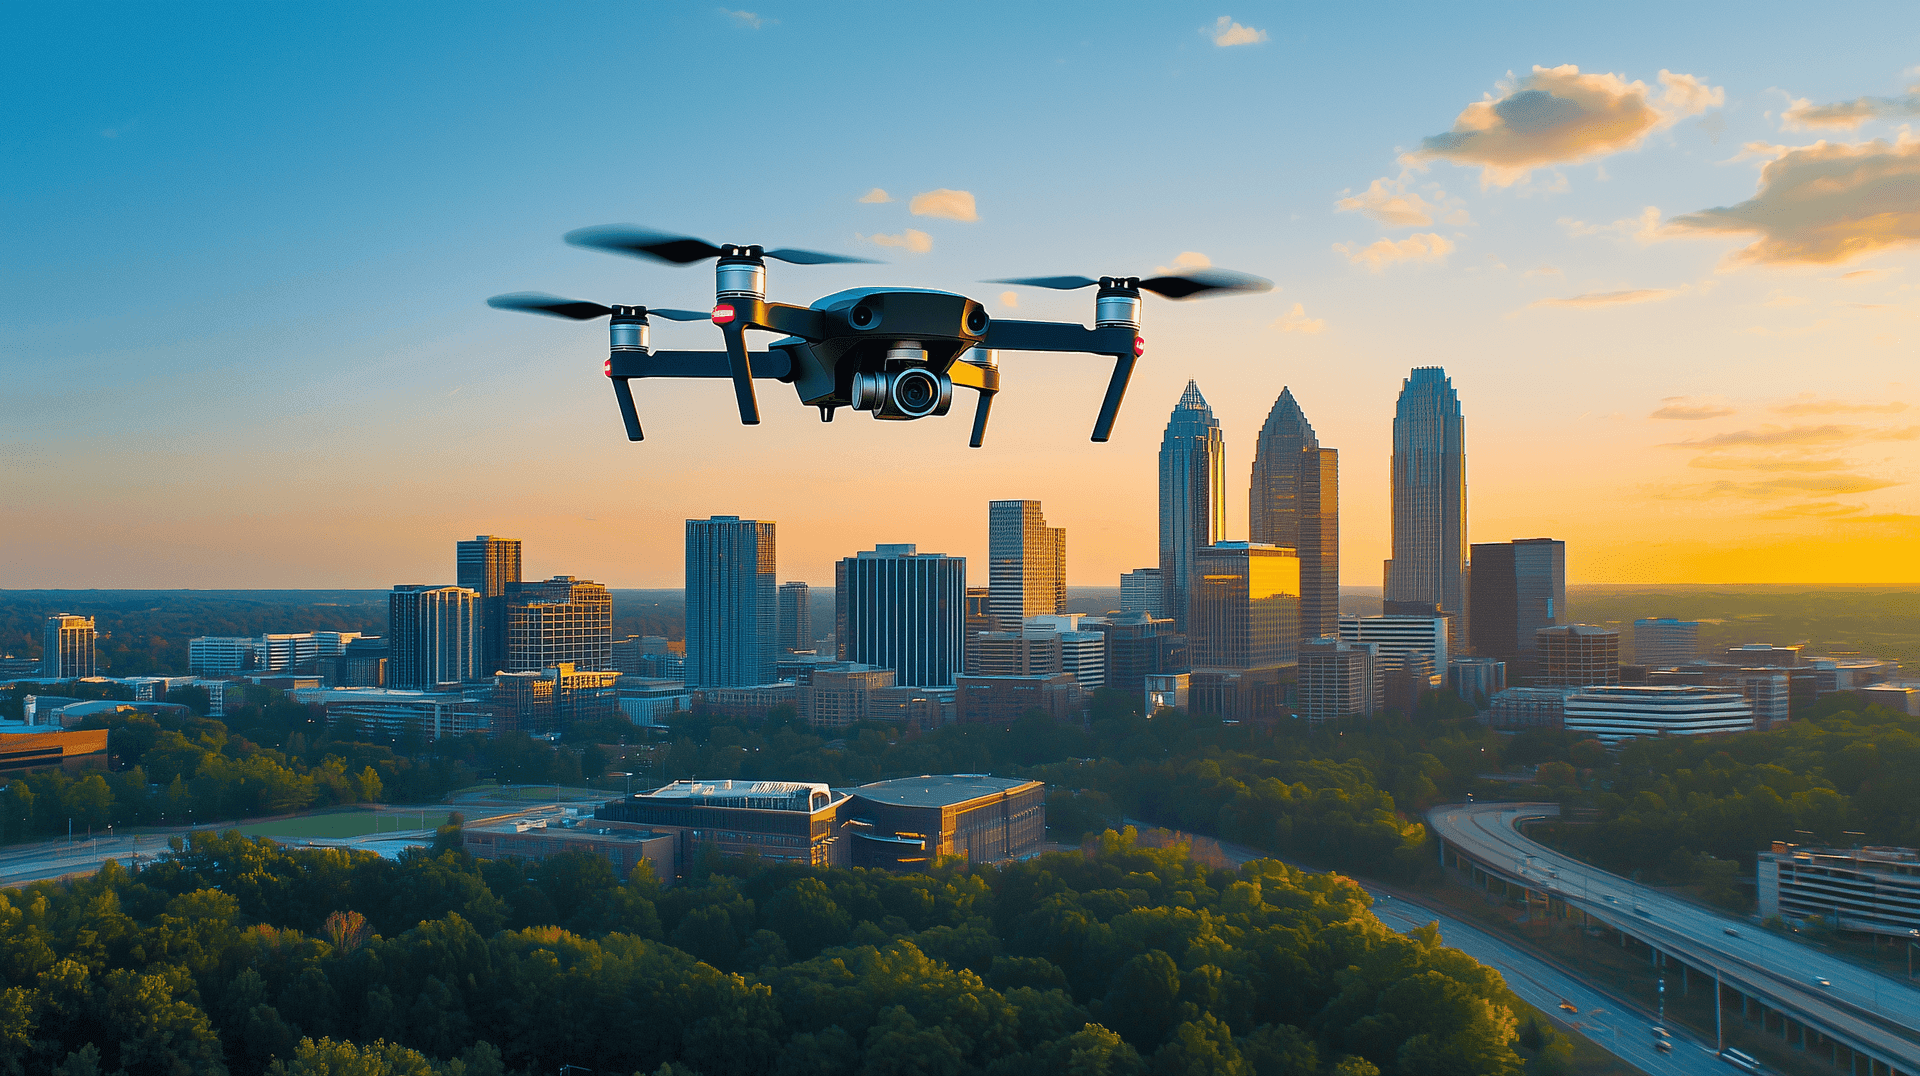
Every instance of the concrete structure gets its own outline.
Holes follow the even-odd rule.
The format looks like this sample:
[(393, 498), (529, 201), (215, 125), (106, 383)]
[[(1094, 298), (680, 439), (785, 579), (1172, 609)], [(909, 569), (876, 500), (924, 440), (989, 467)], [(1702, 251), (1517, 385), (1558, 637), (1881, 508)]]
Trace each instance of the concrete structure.
[(1081, 614), (1059, 614), (1028, 617), (1022, 629), (1028, 634), (1051, 633), (1059, 641), (1060, 663), (1059, 671), (1069, 673), (1089, 693), (1104, 685), (1106, 667), (1105, 634), (1082, 625), (1080, 621), (1090, 619)]
[(1538, 675), (1537, 631), (1566, 621), (1565, 542), (1541, 538), (1499, 543), (1484, 543), (1471, 545), (1469, 600), (1471, 653), (1501, 661), (1516, 678)]
[(1045, 786), (1037, 781), (976, 775), (929, 775), (876, 782), (851, 789), (851, 798), (841, 805), (842, 831), (852, 837), (852, 866), (894, 869), (923, 869), (952, 856), (973, 863), (994, 863), (1036, 855), (1045, 841)]
[(1150, 674), (1143, 677), (1143, 713), (1149, 717), (1161, 709), (1175, 709), (1184, 712), (1190, 707), (1191, 677), (1189, 673)]
[(398, 585), (389, 596), (389, 639), (388, 680), (390, 687), (403, 690), (426, 690), (453, 687), (478, 677), (478, 629), (475, 591), (460, 587), (417, 585)]
[(1081, 627), (1103, 633), (1105, 668), (1102, 685), (1128, 692), (1144, 690), (1144, 677), (1188, 670), (1186, 637), (1175, 633), (1172, 618), (1156, 618), (1144, 613), (1124, 613), (1109, 617), (1081, 617)]
[(1510, 687), (1492, 695), (1489, 700), (1489, 726), (1498, 731), (1521, 731), (1533, 728), (1561, 729), (1565, 727), (1567, 697), (1579, 689), (1532, 687)]
[(1187, 635), (1192, 669), (1244, 670), (1290, 667), (1297, 661), (1299, 639), (1300, 563), (1293, 549), (1250, 542), (1218, 542), (1195, 552)]
[(253, 671), (273, 673), (312, 668), (320, 655), (321, 642), (314, 632), (263, 634), (255, 639), (253, 659), (248, 668)]
[(1034, 710), (1060, 723), (1083, 724), (1086, 707), (1085, 694), (1069, 674), (1057, 673), (1052, 675), (1012, 676), (961, 676), (955, 687), (955, 719), (957, 723), (1008, 726)]
[(497, 859), (509, 857), (532, 861), (567, 852), (582, 852), (606, 858), (618, 878), (628, 878), (644, 861), (658, 880), (670, 883), (681, 873), (674, 834), (628, 823), (578, 817), (573, 808), (471, 824), (463, 827), (464, 849), (478, 858)]
[(744, 520), (737, 516), (713, 516), (707, 520), (686, 520), (686, 680), (693, 689), (751, 686), (770, 682), (777, 653), (778, 615), (776, 589), (775, 523), (768, 521)]
[(1128, 615), (1143, 614), (1155, 619), (1172, 619), (1167, 613), (1165, 583), (1159, 568), (1141, 568), (1130, 572), (1122, 573), (1120, 582), (1121, 598), (1121, 612)]
[(989, 575), (990, 613), (1002, 627), (1019, 624), (1027, 617), (1064, 612), (1065, 593), (1065, 530), (1047, 527), (1039, 500), (996, 500), (989, 503)]
[(1920, 718), (1920, 687), (1902, 684), (1881, 684), (1857, 690), (1869, 704), (1880, 706)]
[(1699, 657), (1699, 622), (1683, 621), (1673, 618), (1640, 618), (1633, 622), (1633, 659), (1635, 663), (1653, 668), (1683, 665)]
[(1249, 498), (1249, 536), (1251, 541), (1296, 549), (1300, 567), (1300, 638), (1310, 639), (1337, 632), (1339, 605), (1338, 451), (1320, 447), (1314, 432), (1288, 387), (1282, 389), (1260, 432), (1253, 464)]
[(416, 733), (430, 740), (470, 734), (491, 734), (495, 729), (497, 713), (493, 705), (460, 691), (426, 691), (365, 688), (309, 688), (290, 692), (295, 702), (322, 706), (328, 725), (350, 718), (371, 732), (392, 736)]
[(1376, 672), (1384, 681), (1388, 672), (1405, 667), (1410, 661), (1430, 675), (1447, 667), (1449, 635), (1446, 617), (1407, 615), (1381, 615), (1377, 616), (1341, 616), (1339, 623), (1340, 640), (1349, 644), (1370, 643), (1377, 647)]
[(937, 553), (920, 554), (914, 544), (883, 544), (836, 563), (836, 636), (841, 660), (893, 669), (901, 686), (948, 686), (964, 670), (966, 641), (963, 634), (966, 592), (966, 559)]
[(1748, 643), (1726, 649), (1724, 659), (1726, 663), (1746, 667), (1772, 666), (1777, 667), (1793, 667), (1801, 664), (1802, 645), (1777, 646), (1765, 643)]
[(51, 731), (33, 727), (20, 733), (0, 736), (0, 778), (57, 767), (71, 773), (87, 768), (107, 769), (109, 730)]
[(1224, 441), (1220, 426), (1194, 381), (1189, 381), (1164, 431), (1158, 458), (1159, 569), (1163, 585), (1163, 609), (1182, 631), (1186, 630), (1197, 551), (1220, 541), (1225, 531)]
[(387, 640), (379, 636), (364, 636), (351, 639), (340, 653), (321, 657), (316, 663), (317, 672), (333, 686), (344, 687), (386, 687), (387, 668), (390, 652)]
[(1250, 722), (1271, 723), (1289, 715), (1294, 700), (1290, 697), (1297, 666), (1289, 665), (1248, 669), (1196, 668), (1189, 673), (1189, 713), (1212, 715), (1227, 724)]
[(1806, 847), (1775, 841), (1770, 851), (1756, 854), (1759, 915), (1763, 920), (1777, 915), (1792, 920), (1823, 920), (1841, 930), (1908, 938), (1920, 927), (1920, 850), (1871, 846), (1852, 850)]
[(981, 632), (969, 643), (974, 655), (971, 676), (1022, 676), (1051, 675), (1064, 672), (1061, 639), (1057, 633), (1049, 631), (1030, 631), (1024, 630)]
[(254, 652), (254, 639), (250, 637), (214, 637), (205, 636), (189, 639), (189, 670), (193, 675), (212, 676), (236, 674), (251, 668)]
[(546, 669), (496, 673), (492, 703), (501, 710), (500, 730), (540, 735), (566, 731), (578, 723), (602, 720), (620, 715), (618, 673), (612, 671), (577, 669), (572, 663), (564, 662)]
[(780, 585), (777, 592), (778, 616), (778, 648), (790, 653), (812, 649), (814, 640), (811, 610), (810, 585), (802, 581), (790, 581)]
[(606, 671), (612, 669), (612, 601), (610, 591), (602, 584), (559, 575), (544, 581), (510, 584), (506, 600), (506, 672), (538, 671), (569, 663), (582, 670)]
[(623, 676), (616, 683), (616, 701), (621, 713), (636, 726), (649, 727), (665, 727), (673, 716), (691, 711), (692, 695), (681, 680)]
[(42, 678), (77, 679), (95, 676), (97, 672), (96, 629), (94, 618), (65, 613), (48, 616), (43, 628)]
[(795, 704), (797, 699), (796, 685), (790, 681), (755, 685), (698, 689), (693, 692), (695, 707), (713, 715), (761, 720), (775, 706)]
[(1808, 662), (1819, 674), (1817, 691), (1822, 694), (1833, 691), (1856, 691), (1894, 679), (1899, 675), (1900, 666), (1892, 662), (1869, 658), (1815, 658)]
[(1466, 606), (1467, 526), (1464, 421), (1459, 399), (1443, 368), (1412, 369), (1398, 398), (1392, 432), (1392, 556), (1383, 573), (1384, 613), (1434, 613), (1449, 618), (1450, 645), (1459, 650), (1467, 637)]
[(812, 728), (843, 729), (857, 723), (875, 719), (873, 702), (876, 691), (896, 687), (894, 670), (850, 662), (836, 662), (816, 666), (801, 673), (796, 682), (796, 705), (799, 715)]
[(1791, 680), (1789, 669), (1773, 667), (1756, 667), (1742, 669), (1716, 678), (1720, 685), (1738, 689), (1752, 710), (1755, 729), (1761, 730), (1786, 727), (1790, 720), (1791, 694)]
[(456, 585), (475, 591), (479, 657), (477, 676), (484, 677), (512, 668), (508, 663), (508, 603), (510, 591), (521, 582), (522, 566), (521, 540), (479, 534), (474, 540), (456, 542)]
[(1295, 714), (1313, 724), (1350, 717), (1371, 716), (1379, 708), (1381, 681), (1376, 672), (1377, 649), (1374, 644), (1341, 642), (1336, 636), (1325, 636), (1300, 642)]
[(1616, 630), (1588, 625), (1572, 624), (1539, 629), (1536, 633), (1537, 666), (1530, 678), (1531, 687), (1580, 687), (1619, 684), (1619, 636)]
[(1457, 657), (1449, 660), (1446, 667), (1446, 685), (1470, 705), (1483, 706), (1483, 700), (1488, 700), (1508, 687), (1507, 665), (1503, 660), (1487, 657)]
[(1752, 709), (1738, 693), (1710, 687), (1617, 685), (1590, 687), (1572, 692), (1566, 697), (1564, 727), (1569, 731), (1588, 735), (1610, 746), (1633, 737), (1710, 734), (1746, 731), (1753, 729)]

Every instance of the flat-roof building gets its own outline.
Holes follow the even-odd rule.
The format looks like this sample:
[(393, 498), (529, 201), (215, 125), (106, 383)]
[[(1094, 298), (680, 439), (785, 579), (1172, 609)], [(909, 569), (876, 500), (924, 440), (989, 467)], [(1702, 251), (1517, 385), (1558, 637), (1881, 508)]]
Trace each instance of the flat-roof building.
[(63, 679), (77, 679), (95, 676), (97, 669), (95, 618), (65, 613), (48, 616), (44, 625), (43, 636), (42, 677)]
[(712, 846), (724, 855), (756, 854), (764, 859), (820, 866), (848, 866), (851, 862), (849, 842), (840, 835), (838, 808), (848, 795), (820, 783), (722, 780), (715, 781), (679, 780), (662, 788), (605, 803), (595, 811), (595, 819), (643, 826), (673, 835), (678, 864), (688, 864), (701, 847)]
[(1565, 728), (1566, 700), (1576, 689), (1537, 687), (1510, 687), (1489, 696), (1489, 726), (1498, 731), (1521, 731), (1534, 728)]
[(607, 859), (618, 877), (625, 878), (643, 861), (650, 864), (656, 879), (670, 883), (679, 872), (674, 835), (634, 824), (579, 817), (567, 809), (557, 812), (515, 817), (463, 826), (464, 848), (476, 857), (494, 859), (513, 857), (535, 861), (567, 852), (583, 852)]
[(495, 730), (496, 710), (492, 704), (465, 696), (462, 691), (430, 691), (366, 688), (315, 688), (296, 689), (291, 693), (295, 702), (322, 705), (328, 724), (350, 719), (370, 731), (396, 737), (413, 731), (430, 740), (476, 733), (490, 734)]
[(1376, 648), (1373, 644), (1353, 644), (1341, 642), (1336, 636), (1327, 636), (1302, 641), (1300, 645), (1296, 715), (1313, 724), (1336, 719), (1372, 715), (1379, 706), (1380, 681), (1375, 672)]
[(1540, 628), (1536, 633), (1536, 667), (1531, 673), (1530, 687), (1580, 687), (1619, 684), (1619, 634), (1614, 629), (1580, 624)]
[[(504, 670), (512, 672), (538, 671), (569, 663), (579, 670), (612, 670), (612, 598), (605, 585), (568, 576), (555, 576), (543, 581), (510, 584), (506, 596), (506, 641)], [(484, 676), (500, 670), (485, 670)]]
[(1826, 920), (1841, 930), (1907, 938), (1920, 927), (1920, 850), (1891, 847), (1868, 847), (1851, 850), (1801, 847), (1775, 841), (1772, 850), (1756, 854), (1759, 915), (1764, 919), (1777, 915), (1794, 920)]
[(1683, 665), (1699, 657), (1699, 622), (1679, 620), (1675, 618), (1640, 618), (1633, 621), (1633, 657), (1635, 663), (1654, 668)]
[(1086, 703), (1083, 691), (1069, 674), (1057, 673), (1050, 675), (1015, 676), (961, 676), (955, 688), (955, 721), (962, 724), (1010, 725), (1030, 711), (1038, 711), (1058, 722), (1080, 724), (1084, 719)]
[(59, 767), (70, 772), (92, 765), (105, 770), (107, 764), (108, 730), (47, 731), (36, 727), (32, 731), (0, 737), (0, 777)]
[(1038, 781), (965, 774), (912, 777), (876, 782), (851, 789), (851, 798), (839, 809), (851, 838), (853, 866), (895, 869), (924, 869), (943, 857), (959, 857), (971, 863), (993, 863), (1037, 854), (1045, 840), (1045, 786)]
[(1713, 687), (1617, 685), (1591, 687), (1575, 691), (1566, 697), (1564, 727), (1569, 731), (1587, 734), (1610, 746), (1632, 737), (1726, 733), (1752, 730), (1754, 722), (1750, 706), (1738, 692)]

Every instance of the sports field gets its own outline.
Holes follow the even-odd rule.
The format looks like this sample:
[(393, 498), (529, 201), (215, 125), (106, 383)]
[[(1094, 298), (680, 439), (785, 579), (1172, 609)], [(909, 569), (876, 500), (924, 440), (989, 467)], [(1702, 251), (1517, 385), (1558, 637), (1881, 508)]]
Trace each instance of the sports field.
[(381, 812), (348, 808), (241, 826), (240, 830), (244, 835), (286, 838), (343, 838), (390, 832), (437, 828), (446, 821), (449, 812), (444, 808), (431, 808), (422, 813), (418, 811)]

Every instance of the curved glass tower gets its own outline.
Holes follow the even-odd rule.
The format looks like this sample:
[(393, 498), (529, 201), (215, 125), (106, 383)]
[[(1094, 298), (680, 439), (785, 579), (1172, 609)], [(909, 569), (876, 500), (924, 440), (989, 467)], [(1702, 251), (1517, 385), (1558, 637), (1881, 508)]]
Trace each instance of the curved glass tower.
[(1437, 613), (1449, 617), (1448, 639), (1456, 646), (1465, 639), (1467, 542), (1464, 424), (1459, 398), (1442, 368), (1413, 368), (1399, 395), (1393, 427), (1392, 486), (1393, 558), (1385, 564), (1384, 591), (1387, 613)]
[(1176, 630), (1186, 631), (1196, 551), (1221, 540), (1225, 527), (1224, 440), (1220, 426), (1194, 381), (1190, 380), (1169, 419), (1159, 453), (1159, 556), (1166, 611), (1176, 621)]
[(1298, 557), (1300, 577), (1299, 635), (1306, 640), (1338, 632), (1339, 586), (1338, 468), (1336, 450), (1319, 446), (1314, 432), (1289, 389), (1283, 388), (1260, 433), (1252, 470), (1249, 500), (1250, 541), (1295, 549)]

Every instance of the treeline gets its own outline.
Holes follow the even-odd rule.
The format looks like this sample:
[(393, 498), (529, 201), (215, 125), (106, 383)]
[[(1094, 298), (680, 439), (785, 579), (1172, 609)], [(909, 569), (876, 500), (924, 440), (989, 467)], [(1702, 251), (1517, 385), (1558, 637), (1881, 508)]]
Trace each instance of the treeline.
[[(953, 1076), (1057, 1071), (1075, 1076), (1335, 1076), (1520, 1073), (1514, 999), (1495, 972), (1444, 946), (1431, 929), (1398, 936), (1369, 914), (1366, 895), (1345, 878), (1301, 873), (1269, 859), (1224, 871), (1108, 832), (1090, 855), (1056, 854), (999, 869), (946, 865), (920, 875), (771, 865), (703, 856), (683, 884), (663, 890), (644, 869), (622, 882), (600, 858), (571, 853), (535, 864), (477, 861), (450, 846), (392, 860), (337, 850), (283, 850), (267, 841), (200, 833), (136, 876), (113, 867), (74, 885), (38, 884), (0, 896), (0, 1064), (9, 1072), (490, 1076), (580, 1066), (589, 1071), (684, 1076)], [(1534, 1071), (1564, 1071), (1566, 1046), (1541, 1046)]]

